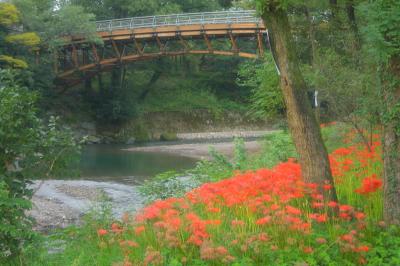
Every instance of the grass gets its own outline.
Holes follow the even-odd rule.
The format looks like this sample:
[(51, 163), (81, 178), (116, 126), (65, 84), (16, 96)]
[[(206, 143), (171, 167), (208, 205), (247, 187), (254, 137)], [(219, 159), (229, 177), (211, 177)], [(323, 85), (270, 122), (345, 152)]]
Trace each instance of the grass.
[(51, 244), (54, 239), (65, 241), (65, 251), (57, 254), (48, 254), (43, 246), (41, 252), (35, 249), (36, 256), (28, 257), (25, 264), (30, 265), (229, 265), (360, 265), (399, 265), (400, 257), (400, 230), (396, 227), (387, 227), (382, 221), (382, 201), (381, 176), (382, 166), (379, 136), (375, 134), (372, 152), (356, 141), (356, 137), (351, 130), (343, 130), (342, 124), (323, 128), (326, 143), (332, 143), (330, 156), (339, 202), (329, 202), (323, 194), (329, 193), (330, 186), (319, 188), (315, 185), (304, 183), (301, 178), (299, 165), (293, 160), (282, 162), (269, 169), (260, 167), (269, 160), (283, 160), (292, 155), (293, 147), (289, 139), (281, 133), (264, 141), (277, 144), (277, 148), (269, 146), (265, 152), (253, 157), (244, 154), (242, 143), (238, 141), (235, 159), (230, 161), (215, 153), (215, 162), (202, 162), (191, 172), (196, 179), (202, 178), (203, 185), (177, 197), (171, 197), (175, 193), (166, 193), (167, 197), (153, 202), (136, 215), (126, 214), (121, 221), (113, 221), (105, 208), (90, 215), (85, 225), (80, 228), (72, 227), (47, 240)]

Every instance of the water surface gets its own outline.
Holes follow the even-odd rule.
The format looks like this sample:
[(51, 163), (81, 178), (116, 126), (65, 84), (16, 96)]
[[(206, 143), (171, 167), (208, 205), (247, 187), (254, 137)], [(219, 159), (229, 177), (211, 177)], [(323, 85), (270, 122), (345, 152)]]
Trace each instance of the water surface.
[(101, 181), (112, 181), (127, 184), (137, 184), (162, 172), (174, 170), (179, 171), (189, 169), (195, 166), (196, 159), (180, 156), (156, 152), (136, 152), (122, 150), (133, 146), (125, 145), (88, 145), (83, 148), (80, 167), (82, 179)]

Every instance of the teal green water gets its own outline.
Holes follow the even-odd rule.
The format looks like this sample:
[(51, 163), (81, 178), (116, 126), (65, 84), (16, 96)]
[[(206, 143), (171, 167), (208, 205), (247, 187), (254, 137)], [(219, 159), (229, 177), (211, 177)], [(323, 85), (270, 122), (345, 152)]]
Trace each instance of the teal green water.
[(149, 152), (136, 152), (126, 151), (122, 150), (132, 146), (125, 145), (89, 145), (84, 147), (82, 153), (80, 169), (82, 179), (86, 179), (100, 181), (111, 181), (128, 184), (137, 184), (157, 174), (167, 171), (174, 170), (179, 171), (191, 168), (195, 166), (196, 160), (191, 158), (163, 153)]

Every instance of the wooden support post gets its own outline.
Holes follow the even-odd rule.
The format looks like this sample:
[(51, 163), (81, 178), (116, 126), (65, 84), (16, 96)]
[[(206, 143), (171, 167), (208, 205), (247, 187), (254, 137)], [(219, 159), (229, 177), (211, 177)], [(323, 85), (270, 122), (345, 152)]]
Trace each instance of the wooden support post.
[(85, 49), (82, 49), (82, 64), (85, 65), (89, 63), (88, 51), (85, 47)]
[(179, 40), (184, 49), (184, 52), (186, 52), (190, 50), (189, 46), (186, 41), (185, 41), (181, 35), (179, 35)]
[(139, 42), (135, 39), (134, 40), (135, 46), (137, 50), (139, 55), (143, 55), (144, 51), (144, 48), (142, 48)]
[(206, 33), (204, 33), (203, 36), (205, 41), (208, 48), (208, 51), (211, 53), (213, 53), (213, 48), (211, 43)]
[(258, 46), (259, 56), (262, 57), (264, 56), (263, 38), (263, 36), (261, 32), (258, 32), (257, 37)]
[(58, 62), (59, 64), (58, 59), (58, 54), (56, 49), (54, 52), (54, 69), (53, 69), (56, 74), (58, 73)]
[(118, 48), (118, 47), (113, 39), (111, 41), (114, 51), (116, 55), (116, 57), (120, 58), (119, 59), (121, 58), (121, 54)]
[(100, 60), (97, 50), (96, 46), (94, 44), (90, 45), (92, 46), (92, 51), (94, 58), (96, 64), (98, 65), (100, 64)]
[(122, 53), (121, 51), (120, 57), (120, 61), (121, 61), (123, 56), (125, 55), (126, 49), (126, 44), (123, 44)]
[(160, 53), (165, 53), (165, 45), (161, 42), (160, 38), (156, 35), (155, 37), (156, 39), (157, 45), (158, 43)]
[(231, 46), (232, 44), (231, 48), (233, 52), (238, 53), (239, 51), (236, 41), (236, 39), (230, 31), (229, 33), (230, 40), (231, 42)]
[(72, 50), (71, 55), (73, 63), (75, 68), (78, 68), (79, 66), (77, 51), (77, 50), (74, 44), (72, 44)]

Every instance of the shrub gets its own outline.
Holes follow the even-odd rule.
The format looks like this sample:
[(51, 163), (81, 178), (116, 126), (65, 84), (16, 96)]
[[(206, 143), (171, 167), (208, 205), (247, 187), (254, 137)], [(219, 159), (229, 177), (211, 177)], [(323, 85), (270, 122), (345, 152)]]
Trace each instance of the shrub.
[(29, 219), (25, 215), (24, 211), (30, 208), (29, 199), (32, 193), (27, 187), (31, 178), (45, 178), (64, 174), (64, 170), (79, 160), (79, 146), (75, 141), (71, 132), (67, 129), (58, 127), (57, 118), (51, 117), (47, 125), (38, 117), (35, 105), (37, 95), (25, 88), (18, 85), (16, 81), (16, 72), (5, 70), (0, 70), (0, 194), (0, 218), (1, 222), (0, 231), (0, 262), (14, 258), (33, 238)]

